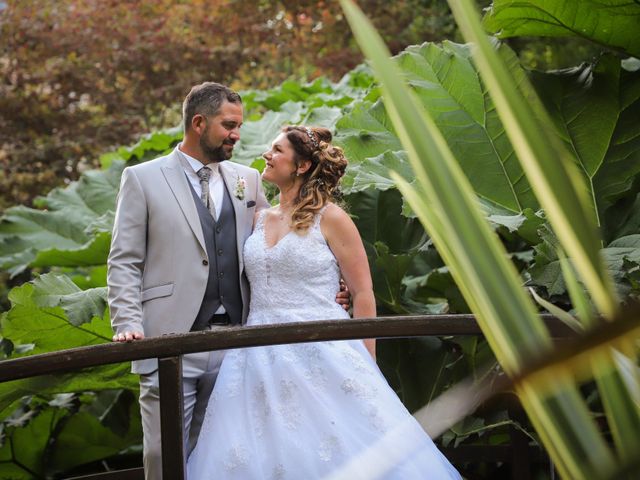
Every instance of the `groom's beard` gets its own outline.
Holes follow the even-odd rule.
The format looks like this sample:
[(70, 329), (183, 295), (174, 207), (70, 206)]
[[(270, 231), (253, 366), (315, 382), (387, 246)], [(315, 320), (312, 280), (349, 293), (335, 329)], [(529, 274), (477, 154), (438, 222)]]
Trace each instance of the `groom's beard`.
[(209, 142), (206, 135), (200, 136), (200, 146), (203, 153), (207, 160), (212, 163), (219, 163), (232, 157), (233, 148), (230, 148), (224, 146), (229, 145), (232, 147), (235, 145), (235, 141), (227, 139), (222, 142), (222, 144), (216, 147)]

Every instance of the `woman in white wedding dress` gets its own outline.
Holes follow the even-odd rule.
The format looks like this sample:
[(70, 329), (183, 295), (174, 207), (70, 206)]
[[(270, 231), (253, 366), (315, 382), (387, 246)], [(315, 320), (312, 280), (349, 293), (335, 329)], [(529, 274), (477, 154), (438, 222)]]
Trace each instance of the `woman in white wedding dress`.
[[(353, 340), (270, 346), (231, 350), (227, 352), (210, 399), (198, 441), (188, 460), (188, 479), (299, 480), (327, 478), (364, 479), (459, 479), (459, 475), (405, 408), (388, 384), (375, 363), (375, 340)], [(341, 148), (331, 145), (331, 133), (328, 129), (289, 126), (275, 139), (269, 152), (265, 153), (266, 166), (262, 177), (280, 189), (280, 204), (257, 214), (254, 231), (244, 245), (244, 262), (252, 293), (247, 325), (257, 325), (350, 317), (335, 300), (341, 274), (352, 295), (354, 317), (375, 317), (375, 305), (368, 263), (361, 239), (353, 222), (341, 208), (331, 202), (347, 164)]]

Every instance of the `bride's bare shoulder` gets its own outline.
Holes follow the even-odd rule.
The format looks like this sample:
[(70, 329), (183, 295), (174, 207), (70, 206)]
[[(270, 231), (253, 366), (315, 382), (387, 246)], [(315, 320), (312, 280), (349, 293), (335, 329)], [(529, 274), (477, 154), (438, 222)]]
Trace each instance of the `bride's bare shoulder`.
[(346, 218), (350, 219), (348, 213), (342, 208), (338, 205), (332, 202), (328, 202), (326, 206), (323, 213), (323, 218), (331, 220), (337, 220)]
[(346, 211), (339, 206), (333, 203), (328, 203), (324, 210), (321, 221), (321, 227), (324, 233), (327, 230), (341, 229), (347, 226), (353, 225), (353, 221)]

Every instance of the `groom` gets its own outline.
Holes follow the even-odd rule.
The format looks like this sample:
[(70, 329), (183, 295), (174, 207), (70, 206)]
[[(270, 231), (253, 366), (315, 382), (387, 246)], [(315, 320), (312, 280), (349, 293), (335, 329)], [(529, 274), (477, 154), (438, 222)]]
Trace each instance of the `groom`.
[[(108, 264), (108, 296), (115, 342), (131, 341), (165, 334), (214, 329), (221, 326), (242, 324), (246, 320), (249, 304), (249, 286), (244, 273), (242, 250), (245, 240), (250, 235), (255, 211), (268, 207), (258, 171), (229, 161), (244, 118), (241, 99), (237, 93), (221, 84), (206, 82), (191, 89), (183, 104), (184, 140), (168, 155), (125, 169), (122, 175)], [(224, 352), (203, 352), (183, 356), (183, 374), (185, 429), (185, 440), (189, 452), (195, 445), (208, 401)], [(140, 404), (144, 437), (144, 464), (146, 479), (162, 479), (157, 359), (132, 362), (132, 371), (140, 375)]]

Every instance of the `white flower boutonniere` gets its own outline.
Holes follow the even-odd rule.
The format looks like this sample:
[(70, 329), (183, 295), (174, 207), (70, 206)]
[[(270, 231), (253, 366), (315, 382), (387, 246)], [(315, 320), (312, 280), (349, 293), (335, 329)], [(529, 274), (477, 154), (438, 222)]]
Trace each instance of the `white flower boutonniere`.
[(244, 177), (239, 176), (237, 179), (234, 193), (235, 197), (239, 199), (239, 200), (243, 200), (245, 196), (246, 181)]

